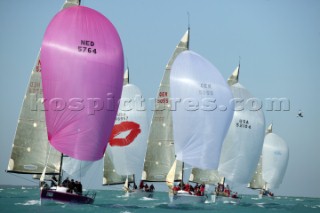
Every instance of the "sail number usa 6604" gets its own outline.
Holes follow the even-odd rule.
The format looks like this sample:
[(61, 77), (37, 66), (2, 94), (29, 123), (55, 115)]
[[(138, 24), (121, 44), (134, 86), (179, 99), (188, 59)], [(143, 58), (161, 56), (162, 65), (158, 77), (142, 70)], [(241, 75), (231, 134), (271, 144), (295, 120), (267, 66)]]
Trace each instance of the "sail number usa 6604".
[(88, 53), (97, 54), (97, 51), (95, 47), (95, 43), (92, 41), (85, 40), (81, 40), (80, 44), (82, 44), (78, 46), (78, 50), (79, 52)]

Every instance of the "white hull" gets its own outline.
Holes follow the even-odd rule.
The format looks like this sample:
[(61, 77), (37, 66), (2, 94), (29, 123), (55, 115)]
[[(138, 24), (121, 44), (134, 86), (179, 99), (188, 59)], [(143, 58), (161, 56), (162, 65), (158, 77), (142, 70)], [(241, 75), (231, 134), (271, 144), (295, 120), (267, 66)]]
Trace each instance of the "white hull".
[(206, 201), (207, 197), (208, 196), (200, 196), (189, 194), (189, 192), (181, 190), (175, 194), (169, 193), (169, 197), (170, 203), (175, 204), (187, 204), (204, 203)]

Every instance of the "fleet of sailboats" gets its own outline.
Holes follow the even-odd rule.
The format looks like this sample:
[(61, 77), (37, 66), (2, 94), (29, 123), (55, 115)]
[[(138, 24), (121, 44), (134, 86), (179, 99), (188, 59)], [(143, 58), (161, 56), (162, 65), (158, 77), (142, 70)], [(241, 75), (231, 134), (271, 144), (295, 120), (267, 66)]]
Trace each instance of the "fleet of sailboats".
[[(232, 186), (246, 184), (251, 180), (248, 187), (260, 190), (260, 195), (273, 195), (270, 191), (278, 187), (281, 183), (285, 173), (289, 157), (289, 148), (284, 140), (272, 132), (272, 124), (264, 134), (265, 120), (263, 111), (243, 108), (242, 104), (253, 96), (238, 82), (240, 63), (226, 83), (216, 67), (198, 53), (189, 50), (190, 29), (187, 30), (176, 47), (166, 67), (158, 92), (153, 115), (148, 129), (146, 110), (134, 100), (142, 98), (141, 90), (129, 82), (129, 75), (127, 71), (123, 81), (123, 55), (121, 42), (116, 30), (105, 17), (92, 9), (80, 6), (80, 0), (66, 0), (62, 11), (56, 15), (49, 25), (44, 38), (40, 59), (40, 53), (33, 68), (21, 110), (10, 157), (7, 172), (33, 175), (40, 179), (40, 192), (42, 200), (48, 200), (86, 204), (93, 204), (96, 192), (72, 192), (68, 186), (62, 186), (62, 179), (78, 172), (77, 167), (86, 168), (99, 159), (104, 158), (103, 185), (123, 184), (124, 191), (128, 194), (135, 192), (149, 192), (145, 196), (152, 194), (147, 188), (148, 183), (164, 182), (169, 188), (169, 200), (173, 203), (198, 203), (206, 200), (213, 201), (223, 197), (239, 199), (231, 194), (229, 186), (225, 186), (225, 182)], [(193, 167), (188, 181), (201, 185), (202, 189), (209, 185), (217, 186), (213, 193), (201, 191), (199, 195), (184, 187), (185, 165)], [(103, 33), (94, 34), (85, 32), (80, 25), (89, 21), (102, 23)], [(136, 175), (142, 172), (139, 188), (136, 187)], [(77, 43), (76, 54), (64, 49), (72, 49), (73, 43)], [(72, 23), (62, 24), (66, 20), (76, 15)], [(64, 100), (68, 100), (72, 107), (66, 108)], [(221, 185), (230, 191), (219, 191)], [(106, 105), (114, 110), (102, 110)], [(46, 182), (51, 180), (53, 187), (48, 186)], [(103, 56), (97, 61), (95, 55)], [(59, 179), (53, 180), (51, 177), (56, 175)], [(117, 101), (121, 97), (119, 110)], [(100, 100), (107, 100), (102, 106)], [(81, 171), (80, 178), (86, 173)], [(80, 53), (86, 56), (78, 58)], [(70, 25), (76, 26), (71, 30)], [(99, 46), (98, 43), (108, 44)], [(129, 184), (135, 186), (130, 189)], [(181, 188), (176, 190), (178, 184)]]
[[(264, 125), (264, 116), (262, 112), (258, 111), (251, 111), (236, 103), (235, 106), (233, 118), (227, 134), (222, 146), (218, 169), (214, 170), (205, 170), (197, 168), (193, 168), (189, 180), (192, 182), (202, 182), (206, 184), (215, 186), (215, 190), (212, 192), (208, 192), (208, 202), (216, 202), (218, 199), (223, 201), (228, 200), (239, 202), (239, 196), (235, 193), (231, 191), (231, 187), (227, 184), (238, 185), (245, 184), (250, 179), (256, 164), (259, 158), (259, 153), (262, 148)], [(239, 77), (240, 65), (239, 65), (228, 79), (228, 83), (232, 92), (234, 99), (244, 103), (253, 96), (238, 82)], [(228, 184), (225, 183), (227, 178)]]

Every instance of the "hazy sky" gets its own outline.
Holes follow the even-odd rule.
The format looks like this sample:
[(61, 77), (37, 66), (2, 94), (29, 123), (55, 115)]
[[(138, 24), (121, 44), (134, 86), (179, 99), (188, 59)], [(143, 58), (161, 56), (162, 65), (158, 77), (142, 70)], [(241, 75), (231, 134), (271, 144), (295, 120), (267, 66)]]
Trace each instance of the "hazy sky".
[[(263, 109), (266, 117), (266, 126), (273, 121), (273, 132), (282, 137), (289, 144), (290, 156), (287, 171), (282, 184), (275, 194), (284, 195), (309, 196), (320, 197), (320, 142), (319, 138), (320, 126), (320, 116), (317, 111), (319, 102), (320, 56), (320, 1), (314, 0), (157, 0), (82, 0), (82, 5), (95, 9), (105, 15), (116, 27), (122, 40), (125, 55), (128, 60), (130, 69), (130, 82), (139, 86), (146, 98), (155, 97), (167, 63), (176, 45), (188, 27), (188, 11), (190, 14), (191, 38), (190, 49), (205, 57), (215, 65), (226, 79), (233, 71), (241, 57), (240, 83), (265, 104)], [(32, 68), (36, 59), (46, 27), (52, 18), (60, 9), (65, 0), (46, 1), (40, 0), (0, 1), (0, 67), (1, 71), (0, 84), (1, 103), (0, 108), (0, 138), (1, 144), (0, 159), (0, 184), (30, 184), (30, 182), (4, 172), (7, 166), (20, 109)], [(266, 111), (267, 98), (287, 98), (290, 102), (290, 111)], [(296, 118), (299, 108), (304, 112), (304, 118)], [(101, 178), (97, 178), (97, 185), (100, 186)], [(153, 113), (148, 109), (149, 120)]]

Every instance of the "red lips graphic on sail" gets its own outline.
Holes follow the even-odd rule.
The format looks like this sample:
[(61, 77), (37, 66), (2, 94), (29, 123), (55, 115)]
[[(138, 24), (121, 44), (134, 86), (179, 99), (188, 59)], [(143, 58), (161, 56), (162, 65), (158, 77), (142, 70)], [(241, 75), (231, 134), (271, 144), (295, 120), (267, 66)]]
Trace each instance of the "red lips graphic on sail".
[[(134, 122), (128, 121), (124, 121), (126, 122), (122, 122), (119, 124), (114, 125), (109, 142), (110, 146), (126, 146), (132, 143), (134, 140), (139, 134), (141, 132), (140, 125)], [(114, 138), (123, 132), (128, 131), (131, 130), (129, 134), (124, 138)]]

